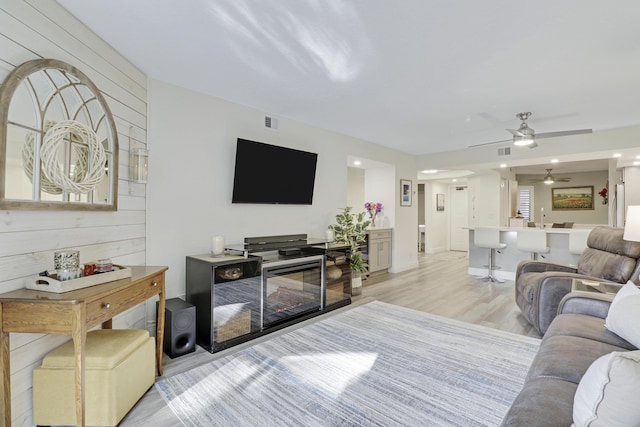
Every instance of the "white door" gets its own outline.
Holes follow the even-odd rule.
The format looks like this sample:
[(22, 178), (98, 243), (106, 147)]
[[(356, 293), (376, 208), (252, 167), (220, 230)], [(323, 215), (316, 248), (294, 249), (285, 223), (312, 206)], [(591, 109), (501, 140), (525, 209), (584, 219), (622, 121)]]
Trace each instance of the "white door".
[(469, 251), (468, 220), (469, 215), (468, 210), (468, 190), (466, 186), (450, 186), (451, 211), (450, 250), (459, 251)]

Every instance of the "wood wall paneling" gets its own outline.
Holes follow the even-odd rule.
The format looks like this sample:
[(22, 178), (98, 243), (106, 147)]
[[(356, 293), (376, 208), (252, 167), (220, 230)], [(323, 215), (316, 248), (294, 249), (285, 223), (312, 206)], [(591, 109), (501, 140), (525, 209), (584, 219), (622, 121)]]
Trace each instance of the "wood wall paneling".
[[(146, 185), (128, 183), (129, 135), (136, 147), (147, 147), (147, 76), (83, 25), (56, 2), (51, 0), (14, 0), (0, 3), (0, 81), (4, 79), (15, 67), (29, 60), (41, 58), (51, 58), (64, 61), (76, 67), (88, 76), (102, 92), (114, 116), (120, 145), (118, 195), (118, 212), (44, 211), (0, 211), (0, 292), (21, 288), (36, 272), (53, 268), (53, 252), (62, 249), (78, 249), (81, 253), (81, 262), (109, 257), (117, 264), (146, 264)], [(32, 334), (11, 334), (12, 408), (13, 426), (33, 426), (31, 391), (32, 370), (40, 364), (43, 356), (70, 338), (65, 336)], [(141, 304), (113, 319), (116, 327), (146, 328), (150, 310)]]

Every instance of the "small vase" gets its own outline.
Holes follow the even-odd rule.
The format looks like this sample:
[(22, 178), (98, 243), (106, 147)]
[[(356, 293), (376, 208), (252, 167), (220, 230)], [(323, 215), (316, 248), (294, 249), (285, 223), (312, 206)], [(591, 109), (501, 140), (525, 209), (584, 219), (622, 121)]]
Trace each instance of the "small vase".
[(362, 278), (360, 274), (354, 272), (351, 280), (352, 290), (351, 294), (354, 296), (359, 295), (362, 293)]
[(375, 227), (376, 225), (376, 215), (378, 215), (378, 212), (373, 213), (372, 214), (370, 210), (369, 213), (369, 219), (371, 222), (370, 228), (371, 227)]

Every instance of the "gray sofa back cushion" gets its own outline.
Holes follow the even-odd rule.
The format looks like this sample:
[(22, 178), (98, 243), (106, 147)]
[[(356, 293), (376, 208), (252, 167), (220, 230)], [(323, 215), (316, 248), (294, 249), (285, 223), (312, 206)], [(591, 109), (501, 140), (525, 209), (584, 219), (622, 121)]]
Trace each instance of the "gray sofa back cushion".
[(640, 242), (633, 242), (622, 240), (624, 228), (599, 227), (595, 227), (589, 235), (586, 248), (578, 261), (577, 273), (592, 276), (619, 283), (625, 283), (630, 279), (636, 280), (638, 278), (633, 276), (637, 266), (637, 260), (640, 256)]

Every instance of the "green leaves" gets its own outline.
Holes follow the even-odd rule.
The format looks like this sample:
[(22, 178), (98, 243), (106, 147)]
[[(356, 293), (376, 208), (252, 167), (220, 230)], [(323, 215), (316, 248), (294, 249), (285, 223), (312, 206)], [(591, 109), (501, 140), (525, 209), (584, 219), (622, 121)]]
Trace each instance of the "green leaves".
[(336, 224), (328, 226), (334, 233), (334, 237), (336, 242), (349, 244), (351, 248), (351, 267), (355, 272), (363, 273), (367, 271), (368, 267), (367, 263), (363, 259), (362, 254), (358, 249), (360, 244), (366, 241), (366, 230), (371, 222), (365, 219), (366, 212), (362, 212), (355, 214), (351, 213), (352, 208), (348, 206), (336, 215)]

